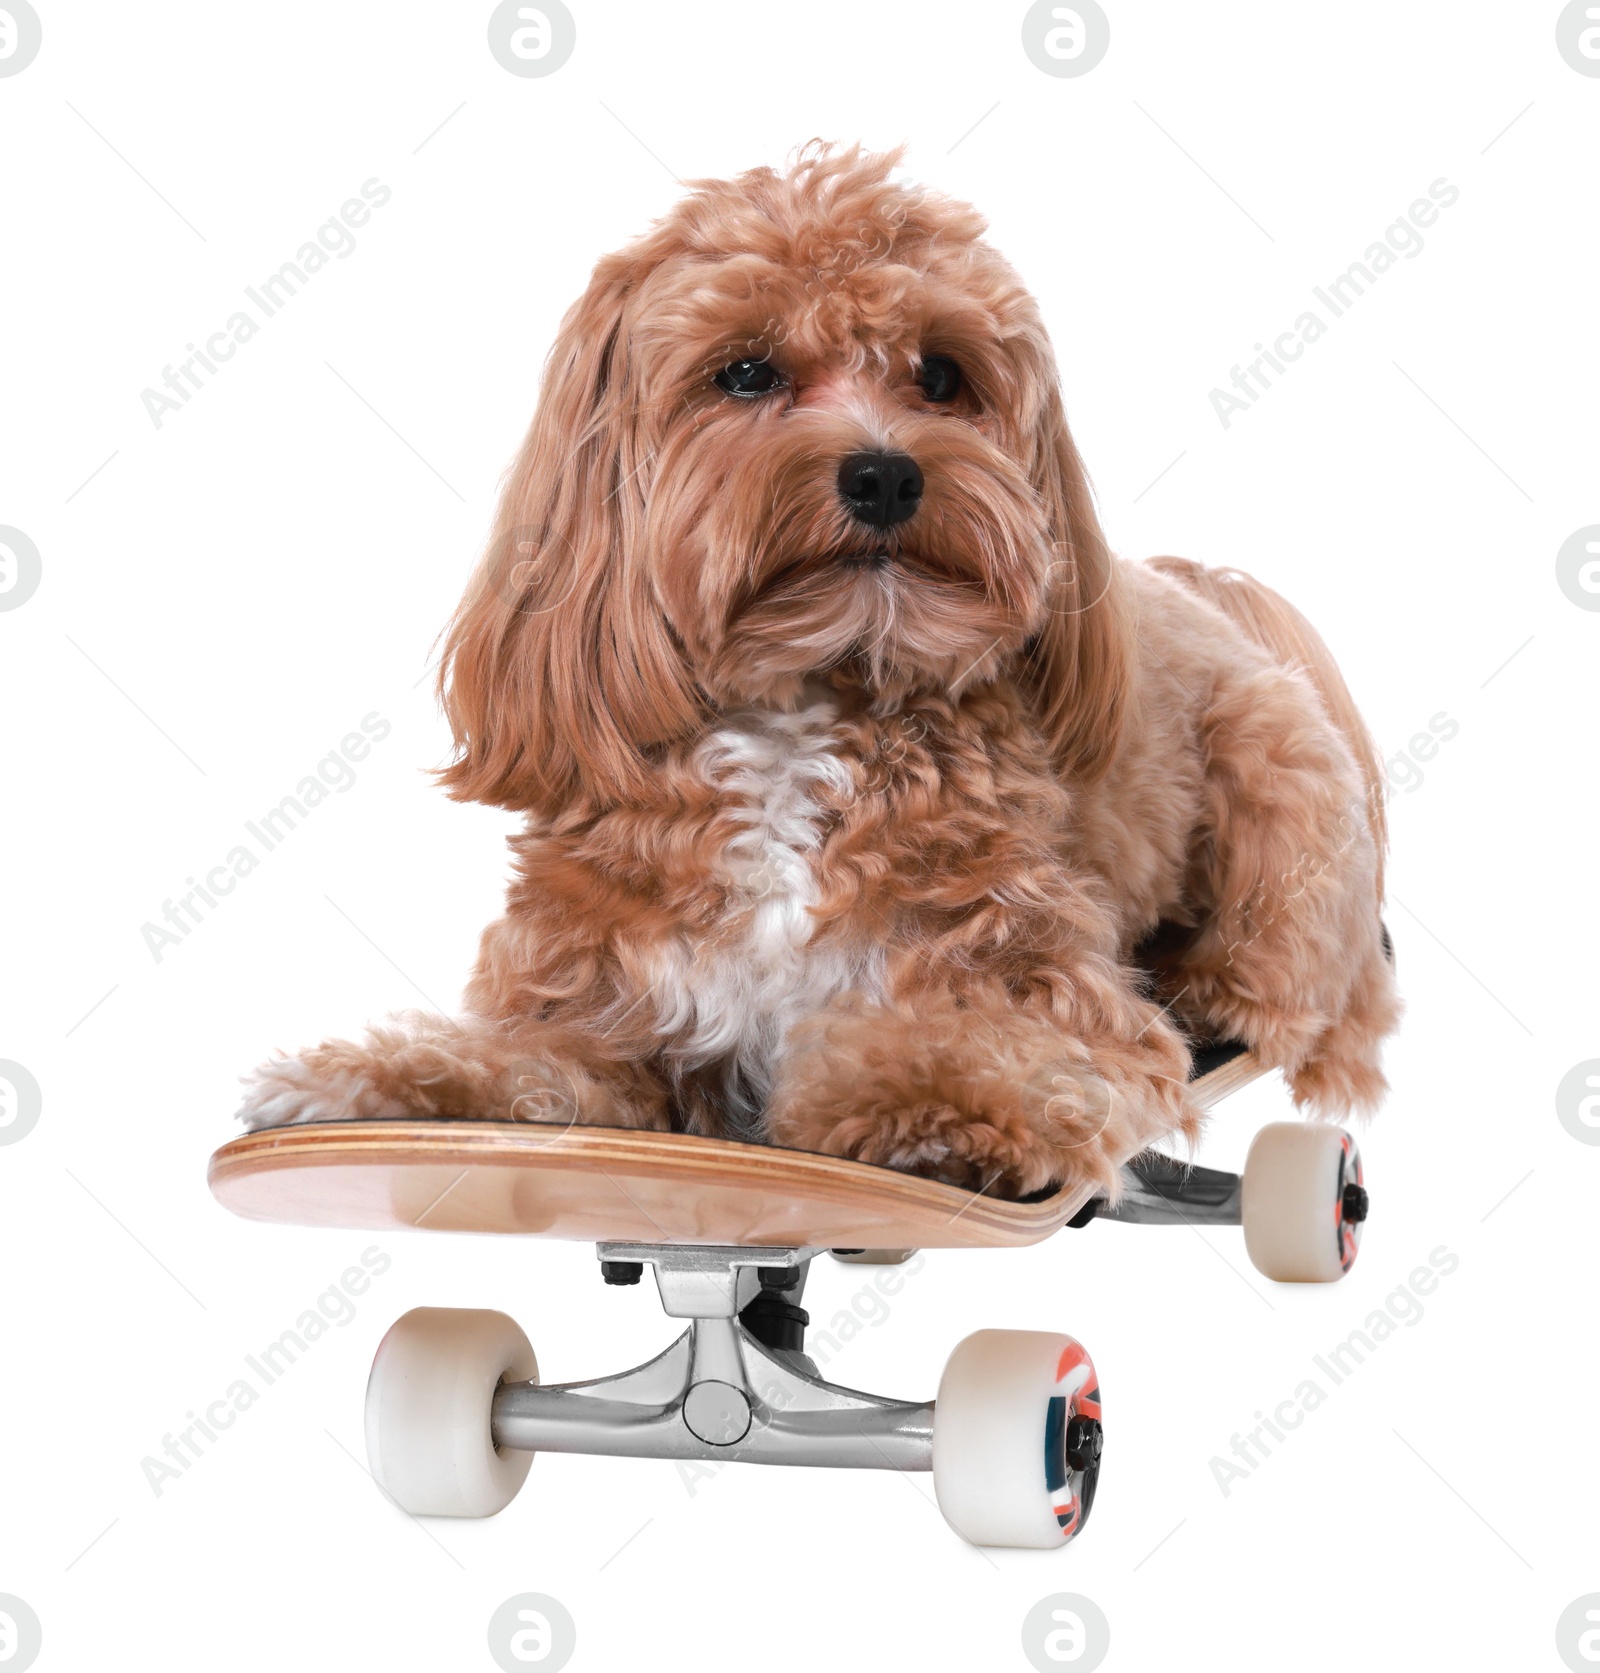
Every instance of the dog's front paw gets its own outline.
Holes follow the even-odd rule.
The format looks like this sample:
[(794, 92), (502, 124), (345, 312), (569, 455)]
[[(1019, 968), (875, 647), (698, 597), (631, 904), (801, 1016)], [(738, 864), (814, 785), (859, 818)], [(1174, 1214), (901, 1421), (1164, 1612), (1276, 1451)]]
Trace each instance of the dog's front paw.
[(767, 1136), (776, 1144), (887, 1166), (1010, 1199), (1050, 1188), (1116, 1195), (1122, 1163), (1148, 1144), (1175, 1131), (1193, 1137), (1200, 1119), (1188, 1102), (1185, 1083), (1186, 1055), (1179, 1037), (1151, 1010), (1140, 1037), (1101, 1038), (1068, 1052), (1059, 1024), (1008, 1009), (997, 1018), (923, 997), (918, 1012), (840, 1007), (796, 1030), (797, 1048), (768, 1108)]
[(1015, 1199), (1043, 1189), (1082, 1187), (1109, 1191), (1115, 1182), (1119, 1158), (1111, 1105), (1063, 1077), (1061, 1087), (1042, 1102), (1025, 1088), (995, 1089), (988, 1098), (953, 1101), (858, 1101), (844, 1111), (791, 1108), (775, 1110), (769, 1127), (772, 1143), (883, 1166), (1002, 1199)]
[(771, 1140), (776, 1144), (883, 1166), (972, 1190), (989, 1190), (998, 1195), (1015, 1195), (1043, 1184), (1048, 1176), (1036, 1133), (1002, 1115), (987, 1117), (966, 1112), (949, 1103), (931, 1100), (909, 1104), (887, 1102), (857, 1106), (843, 1113), (796, 1110), (777, 1113), (771, 1124)]
[(299, 1058), (278, 1057), (242, 1078), (247, 1095), (234, 1117), (250, 1129), (291, 1124), (362, 1119), (396, 1119), (407, 1113), (398, 1101), (380, 1091), (361, 1070), (349, 1067), (332, 1069), (314, 1066)]

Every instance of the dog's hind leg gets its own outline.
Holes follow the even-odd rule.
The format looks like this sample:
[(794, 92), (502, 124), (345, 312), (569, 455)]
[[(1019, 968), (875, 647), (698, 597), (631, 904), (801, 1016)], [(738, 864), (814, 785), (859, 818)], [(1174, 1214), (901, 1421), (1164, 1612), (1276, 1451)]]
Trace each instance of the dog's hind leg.
[(1338, 1019), (1318, 1038), (1308, 1054), (1289, 1077), (1296, 1104), (1320, 1114), (1337, 1115), (1350, 1110), (1373, 1113), (1388, 1087), (1380, 1066), (1380, 1044), (1396, 1026), (1401, 1010), (1390, 956), (1380, 948), (1367, 947), (1364, 961)]
[(1299, 1099), (1330, 1113), (1375, 1106), (1385, 1088), (1378, 1048), (1399, 1010), (1379, 919), (1379, 853), (1366, 780), (1344, 736), (1331, 722), (1310, 683), (1280, 667), (1221, 672), (1204, 717), (1207, 817), (1191, 883), (1205, 926), (1184, 952), (1177, 975), (1183, 986), (1177, 1012), (1215, 1034), (1242, 1039), (1267, 1063), (1284, 1069)]
[(1210, 922), (1184, 954), (1176, 979), (1178, 1013), (1206, 1030), (1244, 1039), (1265, 1060), (1286, 1070), (1297, 1101), (1327, 1115), (1375, 1108), (1386, 1088), (1379, 1061), (1379, 1044), (1397, 1023), (1400, 1007), (1380, 917), (1387, 832), (1384, 773), (1374, 744), (1329, 648), (1299, 611), (1252, 576), (1173, 558), (1155, 558), (1150, 565), (1207, 602), (1243, 636), (1229, 651), (1223, 641), (1201, 724), (1206, 760), (1207, 829), (1197, 851), (1191, 908)]

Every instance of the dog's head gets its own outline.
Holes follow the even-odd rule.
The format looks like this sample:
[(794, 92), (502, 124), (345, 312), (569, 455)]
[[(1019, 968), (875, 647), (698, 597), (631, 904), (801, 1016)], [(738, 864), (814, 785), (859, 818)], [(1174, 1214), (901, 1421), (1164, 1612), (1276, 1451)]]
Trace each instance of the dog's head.
[(559, 331), (532, 426), (506, 484), (491, 545), (449, 632), (440, 683), (459, 753), (442, 777), (456, 797), (547, 812), (576, 798), (610, 800), (637, 791), (656, 751), (729, 706), (794, 703), (810, 678), (847, 682), (884, 707), (930, 687), (954, 694), (1011, 666), (1036, 693), (1040, 720), (1066, 767), (1091, 774), (1110, 752), (1123, 703), (1126, 629), (1086, 481), (1065, 423), (1053, 355), (1035, 304), (1009, 266), (984, 243), (975, 211), (889, 179), (897, 156), (810, 147), (785, 175), (765, 169), (699, 186), (642, 241), (603, 261)]

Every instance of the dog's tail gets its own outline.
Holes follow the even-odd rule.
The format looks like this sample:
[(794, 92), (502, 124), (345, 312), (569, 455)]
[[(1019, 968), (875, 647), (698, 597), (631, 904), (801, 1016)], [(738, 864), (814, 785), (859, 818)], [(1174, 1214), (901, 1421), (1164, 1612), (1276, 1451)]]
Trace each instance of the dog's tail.
[(1386, 793), (1384, 773), (1377, 748), (1330, 650), (1302, 613), (1272, 590), (1239, 569), (1213, 569), (1192, 560), (1163, 555), (1149, 560), (1150, 566), (1183, 585), (1218, 608), (1254, 642), (1278, 660), (1304, 673), (1320, 696), (1333, 723), (1345, 737), (1361, 771), (1365, 787), (1366, 814), (1377, 855), (1377, 889), (1380, 906), (1383, 898), (1383, 868), (1387, 845)]

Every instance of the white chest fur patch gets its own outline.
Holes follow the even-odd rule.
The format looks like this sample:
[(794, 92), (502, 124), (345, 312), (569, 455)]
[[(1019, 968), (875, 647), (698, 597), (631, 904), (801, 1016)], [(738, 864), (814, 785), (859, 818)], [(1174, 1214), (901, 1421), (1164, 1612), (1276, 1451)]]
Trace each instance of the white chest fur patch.
[(735, 717), (703, 742), (694, 759), (701, 774), (721, 793), (739, 828), (716, 861), (718, 881), (730, 886), (729, 915), (716, 934), (698, 945), (686, 940), (670, 949), (658, 980), (659, 1026), (668, 1055), (689, 1069), (724, 1063), (731, 1114), (753, 1115), (772, 1085), (789, 1031), (795, 1023), (850, 987), (878, 987), (874, 963), (836, 948), (812, 946), (814, 923), (809, 910), (817, 900), (814, 860), (823, 835), (819, 790), (849, 791), (851, 775), (837, 752), (832, 730), (837, 715), (830, 704), (818, 704), (797, 713), (758, 712)]

